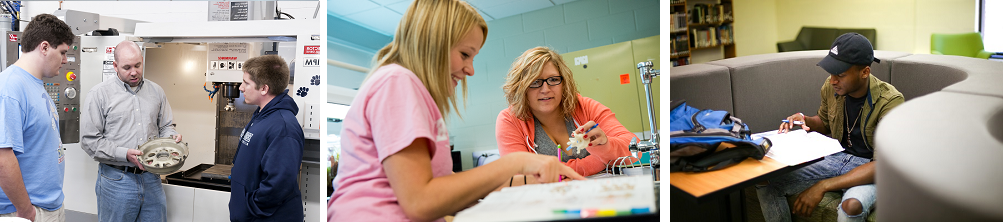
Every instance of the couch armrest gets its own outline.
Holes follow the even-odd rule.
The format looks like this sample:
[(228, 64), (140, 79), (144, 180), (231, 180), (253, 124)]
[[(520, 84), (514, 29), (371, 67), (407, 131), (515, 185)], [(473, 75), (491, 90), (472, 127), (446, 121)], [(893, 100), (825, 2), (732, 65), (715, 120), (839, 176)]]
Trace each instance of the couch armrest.
[(800, 51), (804, 50), (804, 48), (799, 42), (795, 41), (790, 41), (786, 42), (781, 42), (777, 43), (777, 46), (778, 52)]
[(994, 53), (983, 50), (981, 50), (981, 51), (977, 53), (976, 58), (987, 59), (992, 55), (994, 54)]

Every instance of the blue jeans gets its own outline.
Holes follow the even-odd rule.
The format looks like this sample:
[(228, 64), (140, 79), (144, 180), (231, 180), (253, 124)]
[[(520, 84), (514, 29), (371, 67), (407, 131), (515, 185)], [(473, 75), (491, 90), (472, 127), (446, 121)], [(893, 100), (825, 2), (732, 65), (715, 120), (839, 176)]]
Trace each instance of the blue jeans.
[(140, 174), (127, 173), (103, 164), (99, 164), (99, 173), (96, 183), (95, 189), (98, 205), (98, 219), (103, 222), (166, 221), (166, 197), (159, 176), (155, 174), (147, 172)]
[[(757, 185), (756, 188), (763, 213), (766, 221), (778, 221), (787, 222), (791, 221), (790, 207), (786, 197), (790, 195), (797, 196), (803, 191), (822, 180), (842, 175), (859, 166), (868, 163), (870, 159), (854, 156), (843, 152), (839, 152), (825, 157), (820, 161), (770, 180), (767, 185)], [(872, 184), (866, 184), (845, 189), (838, 211), (838, 221), (863, 221), (870, 212), (876, 199), (876, 187)], [(863, 212), (858, 215), (847, 215), (842, 208), (842, 202), (849, 199), (857, 199), (863, 207)]]

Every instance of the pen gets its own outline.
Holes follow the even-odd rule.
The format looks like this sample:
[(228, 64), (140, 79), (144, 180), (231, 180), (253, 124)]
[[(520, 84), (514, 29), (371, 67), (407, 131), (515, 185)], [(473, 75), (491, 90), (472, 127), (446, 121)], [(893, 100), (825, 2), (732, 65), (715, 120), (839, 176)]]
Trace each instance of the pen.
[[(794, 121), (794, 125), (802, 125), (805, 124), (801, 121)], [(787, 123), (791, 122), (785, 119), (783, 120), (782, 121), (782, 122)]]
[[(558, 146), (558, 158), (560, 162), (561, 160), (561, 149), (559, 144)], [(560, 175), (559, 177), (559, 182), (562, 182), (562, 178), (563, 179)]]
[(598, 125), (597, 123), (592, 126), (592, 127), (585, 131), (585, 135), (586, 134), (597, 127)]

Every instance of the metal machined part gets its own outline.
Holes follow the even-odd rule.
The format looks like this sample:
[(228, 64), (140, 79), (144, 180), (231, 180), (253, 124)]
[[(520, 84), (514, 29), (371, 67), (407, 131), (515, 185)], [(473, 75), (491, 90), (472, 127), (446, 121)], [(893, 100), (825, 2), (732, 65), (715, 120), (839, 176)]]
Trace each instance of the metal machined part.
[(138, 157), (140, 163), (144, 166), (145, 170), (155, 174), (166, 175), (178, 171), (183, 165), (188, 155), (188, 148), (186, 143), (176, 143), (174, 139), (170, 138), (154, 138), (140, 146), (138, 150), (144, 154)]

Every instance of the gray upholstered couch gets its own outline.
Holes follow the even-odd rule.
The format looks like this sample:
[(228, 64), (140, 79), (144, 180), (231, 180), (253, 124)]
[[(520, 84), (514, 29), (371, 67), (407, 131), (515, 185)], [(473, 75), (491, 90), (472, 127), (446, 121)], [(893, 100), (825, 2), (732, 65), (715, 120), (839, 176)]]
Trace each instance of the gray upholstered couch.
[(856, 28), (852, 29), (848, 28), (834, 28), (812, 27), (802, 27), (795, 39), (791, 41), (777, 43), (778, 52), (800, 51), (809, 50), (827, 50), (838, 36), (846, 33), (853, 32), (859, 33), (871, 41), (873, 48), (877, 48), (876, 41), (876, 30), (872, 28), (868, 29), (862, 28)]
[[(969, 152), (952, 152), (963, 148), (949, 145), (958, 144), (996, 148), (990, 153), (996, 164), (1003, 156), (1003, 102), (1003, 63), (956, 56), (930, 55), (876, 50), (875, 57), (882, 59), (881, 63), (872, 65), (872, 74), (896, 87), (906, 97), (906, 103), (892, 111), (879, 125), (876, 135), (876, 150), (884, 161), (879, 161), (878, 170), (879, 207), (883, 218), (915, 213), (910, 207), (922, 201), (937, 201), (931, 196), (910, 196), (916, 201), (902, 202), (898, 200), (910, 192), (895, 191), (896, 187), (915, 181), (929, 182), (943, 178), (943, 174), (929, 175), (924, 172), (939, 172), (951, 174), (942, 170), (943, 164), (932, 164), (944, 152), (967, 157), (983, 155)], [(777, 129), (781, 119), (798, 112), (809, 114), (816, 113), (820, 104), (820, 90), (828, 74), (816, 65), (826, 54), (826, 50), (817, 50), (746, 56), (698, 64), (670, 68), (670, 100), (684, 99), (692, 106), (704, 109), (727, 110), (745, 121), (754, 133)], [(979, 212), (992, 214), (997, 217), (973, 217), (1000, 219), (1003, 206), (1003, 177), (993, 177), (992, 183), (973, 186), (987, 189), (995, 189), (991, 196), (983, 196), (978, 203), (995, 204), (995, 211), (988, 209)], [(839, 193), (829, 192), (810, 219), (795, 217), (796, 220), (834, 221), (836, 209), (841, 197)], [(763, 221), (754, 187), (745, 189), (747, 199), (746, 212), (751, 221)], [(956, 135), (978, 135), (979, 140), (954, 141)], [(918, 147), (929, 147), (943, 152), (916, 152)], [(964, 165), (953, 165), (950, 172), (965, 172)], [(935, 190), (943, 187), (911, 186), (916, 190)], [(967, 181), (956, 185), (961, 193), (961, 185), (971, 186), (978, 181)], [(999, 172), (1003, 165), (995, 164), (995, 167), (984, 172)], [(903, 153), (921, 157), (899, 160)], [(892, 170), (914, 173), (910, 174), (885, 173)], [(925, 166), (924, 171), (912, 170), (917, 166)], [(982, 162), (978, 167), (988, 167), (988, 162)], [(875, 220), (877, 209), (869, 220)], [(907, 178), (896, 178), (900, 175), (912, 176)], [(955, 199), (971, 198), (964, 195)]]
[[(902, 69), (920, 78), (916, 81), (939, 81), (938, 75), (964, 76), (962, 81), (950, 85), (939, 91), (909, 100), (888, 114), (876, 130), (876, 151), (882, 160), (877, 162), (877, 177), (878, 199), (883, 212), (878, 218), (883, 221), (1003, 221), (1003, 144), (1003, 63), (972, 58), (964, 58), (955, 56), (913, 55), (895, 63), (893, 70)], [(886, 199), (893, 202), (884, 205)]]

